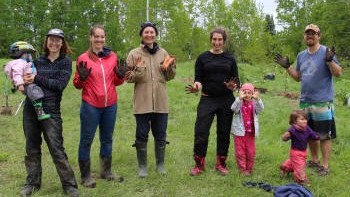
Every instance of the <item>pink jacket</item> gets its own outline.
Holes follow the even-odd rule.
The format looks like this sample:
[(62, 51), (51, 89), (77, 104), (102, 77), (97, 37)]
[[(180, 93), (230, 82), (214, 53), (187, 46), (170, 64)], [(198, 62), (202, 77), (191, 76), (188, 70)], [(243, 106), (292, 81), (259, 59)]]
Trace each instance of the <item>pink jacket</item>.
[(10, 60), (5, 66), (4, 72), (5, 70), (5, 72), (12, 81), (15, 87), (16, 86), (23, 85), (24, 83), (23, 79), (23, 75), (27, 73), (32, 73), (32, 62), (27, 62), (26, 60), (20, 59)]
[(113, 70), (115, 66), (117, 66), (118, 59), (114, 52), (110, 51), (109, 54), (101, 58), (95, 57), (96, 61), (91, 60), (88, 56), (88, 51), (79, 56), (76, 62), (77, 66), (81, 62), (87, 62), (87, 69), (92, 68), (91, 72), (85, 81), (81, 81), (79, 74), (76, 70), (73, 81), (74, 86), (78, 89), (82, 89), (82, 98), (84, 101), (97, 108), (102, 108), (110, 106), (117, 102), (117, 97), (116, 86), (121, 85), (124, 81), (124, 79), (119, 79)]

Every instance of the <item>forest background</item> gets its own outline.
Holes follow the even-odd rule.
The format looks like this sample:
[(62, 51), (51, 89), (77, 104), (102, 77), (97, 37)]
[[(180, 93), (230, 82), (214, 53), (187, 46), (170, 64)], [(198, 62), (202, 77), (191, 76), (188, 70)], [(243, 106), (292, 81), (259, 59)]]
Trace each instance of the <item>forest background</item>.
[[(139, 1), (131, 0), (105, 0), (101, 1), (71, 0), (50, 0), (46, 1), (26, 0), (0, 0), (0, 58), (7, 58), (10, 44), (19, 40), (29, 41), (40, 52), (44, 37), (50, 28), (61, 28), (65, 32), (67, 40), (73, 49), (73, 60), (89, 47), (88, 36), (91, 25), (97, 23), (105, 24), (107, 32), (107, 45), (117, 52), (120, 58), (124, 58), (129, 51), (140, 43), (139, 31), (141, 22), (146, 21), (148, 12), (149, 20), (156, 23), (160, 33), (157, 39), (158, 43), (170, 53), (176, 55), (178, 61), (186, 61), (195, 59), (200, 53), (209, 48), (209, 41), (208, 34), (215, 26), (224, 26), (228, 31), (229, 35), (226, 50), (232, 53), (239, 62), (253, 64), (260, 62), (271, 62), (274, 54), (278, 52), (288, 55), (293, 61), (298, 52), (305, 48), (302, 38), (303, 30), (307, 24), (312, 23), (319, 25), (322, 33), (322, 44), (336, 47), (338, 57), (342, 60), (350, 59), (350, 0), (276, 0), (277, 8), (277, 16), (263, 13), (261, 5), (257, 5), (254, 0), (234, 0), (231, 4), (224, 0), (171, 0), (161, 1), (149, 0), (149, 8), (147, 9), (146, 0)], [(276, 32), (274, 16), (278, 21), (279, 30)]]

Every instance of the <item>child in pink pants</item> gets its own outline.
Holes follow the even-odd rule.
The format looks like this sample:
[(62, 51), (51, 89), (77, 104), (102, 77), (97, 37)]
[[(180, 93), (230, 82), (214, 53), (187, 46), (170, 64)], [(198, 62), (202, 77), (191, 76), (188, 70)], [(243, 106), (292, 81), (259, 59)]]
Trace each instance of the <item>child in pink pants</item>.
[(258, 114), (263, 110), (264, 106), (262, 101), (259, 97), (259, 92), (255, 90), (253, 84), (249, 83), (244, 83), (240, 89), (239, 94), (239, 98), (236, 98), (234, 102), (231, 107), (231, 110), (234, 112), (233, 116), (231, 132), (234, 137), (234, 142), (235, 154), (237, 166), (240, 172), (241, 173), (247, 176), (251, 175), (255, 161), (256, 154), (255, 141), (255, 136), (259, 136)]
[(293, 172), (294, 180), (297, 183), (304, 185), (309, 185), (305, 171), (307, 155), (307, 145), (310, 138), (316, 140), (320, 138), (307, 124), (307, 116), (305, 112), (301, 110), (294, 110), (290, 116), (289, 124), (291, 125), (288, 130), (282, 136), (282, 141), (287, 141), (291, 138), (291, 146), (289, 159), (283, 162), (280, 167), (281, 171), (281, 176)]

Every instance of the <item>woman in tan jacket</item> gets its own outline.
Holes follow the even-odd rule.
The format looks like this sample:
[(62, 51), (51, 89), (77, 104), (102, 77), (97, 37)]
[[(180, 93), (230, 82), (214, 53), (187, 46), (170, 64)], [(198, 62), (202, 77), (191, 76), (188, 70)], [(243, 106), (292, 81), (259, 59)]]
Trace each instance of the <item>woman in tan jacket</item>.
[(133, 112), (136, 120), (136, 136), (135, 145), (137, 152), (137, 157), (139, 169), (138, 177), (147, 177), (147, 149), (148, 135), (151, 128), (155, 141), (155, 154), (158, 174), (166, 174), (166, 171), (164, 167), (164, 160), (166, 140), (166, 133), (168, 118), (168, 113), (169, 109), (168, 104), (168, 99), (166, 87), (166, 82), (174, 78), (176, 73), (176, 65), (174, 56), (169, 56), (169, 54), (155, 42), (158, 31), (156, 25), (152, 22), (146, 22), (141, 25), (140, 33), (141, 39), (141, 46), (130, 51), (127, 58), (128, 70), (126, 74), (126, 80), (130, 83), (134, 83)]

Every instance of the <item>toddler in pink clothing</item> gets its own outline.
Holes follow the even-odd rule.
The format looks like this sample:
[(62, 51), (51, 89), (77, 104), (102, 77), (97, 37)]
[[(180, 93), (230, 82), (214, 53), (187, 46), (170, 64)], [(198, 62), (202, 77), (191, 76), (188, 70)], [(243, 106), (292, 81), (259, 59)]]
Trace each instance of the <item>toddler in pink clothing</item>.
[(23, 41), (19, 41), (14, 43), (10, 47), (9, 54), (10, 52), (10, 57), (14, 59), (6, 63), (4, 70), (7, 75), (12, 81), (15, 88), (14, 91), (17, 89), (21, 92), (25, 94), (32, 102), (37, 114), (39, 120), (44, 120), (50, 118), (50, 114), (46, 114), (43, 109), (42, 104), (42, 98), (44, 97), (44, 93), (40, 87), (33, 83), (29, 84), (25, 84), (24, 79), (25, 74), (32, 73), (36, 73), (35, 67), (32, 61), (32, 55), (35, 51), (32, 45)]
[(318, 140), (319, 136), (307, 125), (307, 117), (306, 113), (302, 110), (294, 110), (290, 116), (289, 124), (291, 125), (287, 131), (282, 135), (282, 140), (287, 141), (291, 138), (291, 147), (290, 151), (289, 158), (281, 164), (280, 168), (281, 172), (281, 176), (292, 172), (294, 177), (294, 182), (304, 185), (308, 185), (307, 177), (305, 172), (307, 153), (307, 144), (310, 139)]
[(259, 131), (258, 114), (263, 110), (264, 106), (262, 101), (259, 97), (259, 92), (254, 88), (253, 84), (249, 83), (244, 83), (240, 89), (239, 94), (239, 98), (236, 98), (234, 102), (231, 107), (231, 110), (234, 112), (233, 116), (231, 132), (234, 137), (234, 144), (236, 161), (239, 171), (243, 174), (248, 176), (252, 173), (256, 155), (255, 141), (255, 137), (259, 135)]

